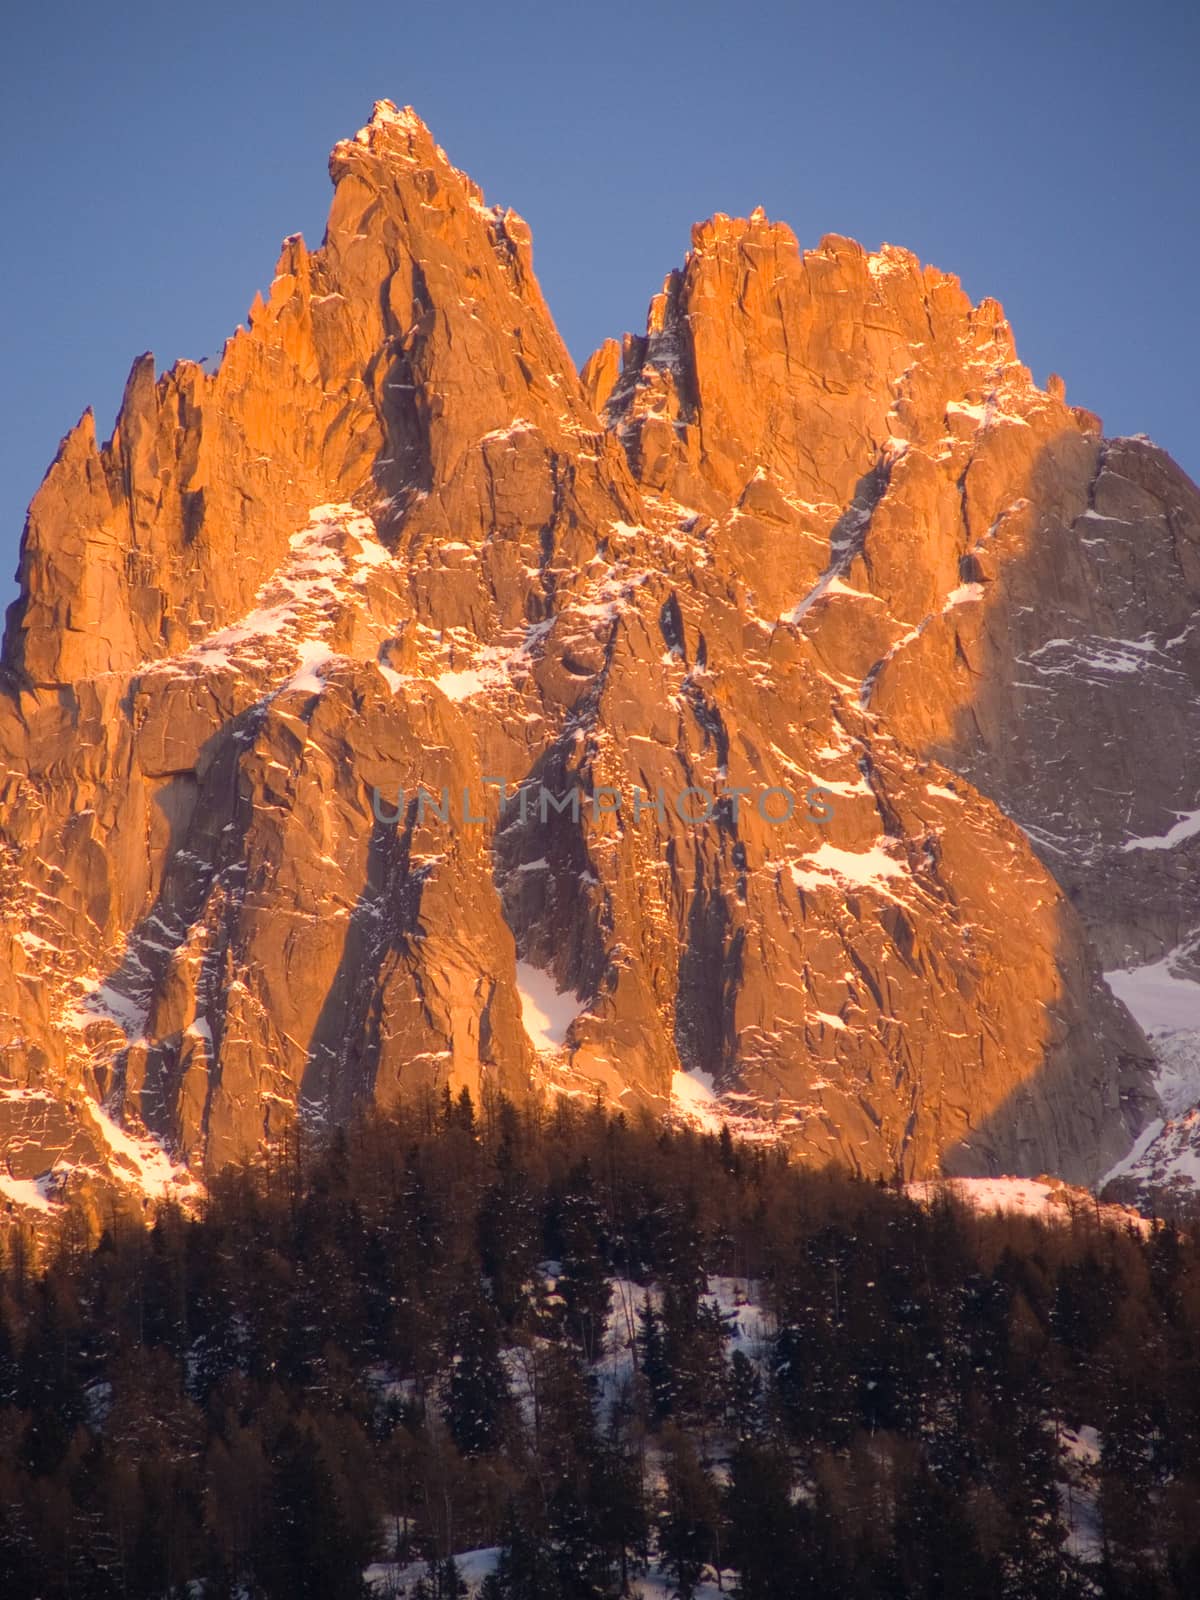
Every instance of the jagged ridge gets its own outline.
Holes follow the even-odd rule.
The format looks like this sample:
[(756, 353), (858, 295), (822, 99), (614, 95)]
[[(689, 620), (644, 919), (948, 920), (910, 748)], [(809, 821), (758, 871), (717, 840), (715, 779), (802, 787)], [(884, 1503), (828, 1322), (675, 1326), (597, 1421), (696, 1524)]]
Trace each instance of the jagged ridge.
[[(414, 113), (381, 102), (370, 124), (331, 155), (335, 195), (322, 248), (287, 240), (269, 293), (214, 370), (135, 363), (112, 441), (99, 448), (89, 417), (67, 438), (29, 513), (0, 701), (8, 957), (0, 971), (9, 1130), (37, 1102), (54, 1108), (11, 1165), (13, 1181), (38, 1179), (59, 1157), (63, 1189), (114, 1163), (69, 1108), (97, 1104), (199, 1175), (256, 1156), (301, 1115), (319, 1122), (440, 1084), (522, 1093), (538, 1082), (662, 1110), (679, 1101), (867, 1172), (1051, 1172), (1086, 1181), (1111, 1168), (1155, 1110), (1147, 1041), (1101, 981), (1099, 959), (1153, 958), (1188, 918), (1182, 894), (1145, 923), (1138, 852), (1121, 851), (1119, 809), (1077, 798), (1068, 831), (1053, 827), (1065, 766), (1136, 762), (1146, 819), (1180, 794), (1168, 747), (1143, 736), (1156, 715), (1194, 738), (1198, 499), (1194, 485), (1148, 444), (1102, 441), (1098, 420), (1035, 385), (994, 302), (973, 307), (955, 280), (888, 246), (876, 256), (835, 235), (805, 253), (785, 226), (718, 217), (694, 230), (692, 252), (652, 304), (646, 335), (603, 348), (577, 377), (535, 284), (527, 228), (455, 170)], [(1114, 653), (1074, 698), (1066, 674), (1041, 701), (1023, 676), (1062, 642)], [(691, 787), (748, 792), (698, 825), (631, 800)], [(755, 804), (769, 787), (801, 796), (816, 785), (827, 797), (777, 826)], [(444, 823), (412, 795), (415, 784), (468, 801), (485, 821)], [(533, 1027), (530, 968), (568, 999), (556, 1026)], [(1152, 634), (1159, 671), (1126, 673), (1134, 626)], [(499, 814), (492, 777), (535, 797)], [(586, 801), (540, 817), (538, 792)], [(625, 797), (617, 815), (586, 802), (601, 787)], [(1094, 867), (1122, 855), (1120, 894)], [(398, 823), (375, 800), (409, 792)], [(1130, 732), (1130, 754), (1112, 756), (1114, 726)]]

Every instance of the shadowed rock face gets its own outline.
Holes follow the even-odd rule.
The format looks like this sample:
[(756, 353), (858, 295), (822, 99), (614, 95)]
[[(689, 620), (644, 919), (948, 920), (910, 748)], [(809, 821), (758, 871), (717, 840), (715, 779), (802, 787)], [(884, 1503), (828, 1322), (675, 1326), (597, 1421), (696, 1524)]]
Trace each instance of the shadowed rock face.
[[(785, 226), (719, 217), (694, 229), (692, 253), (652, 303), (646, 334), (603, 347), (577, 375), (540, 297), (524, 222), (485, 203), (412, 113), (381, 102), (367, 128), (332, 152), (334, 199), (323, 247), (287, 240), (274, 281), (211, 372), (185, 361), (157, 380), (149, 356), (135, 364), (112, 440), (98, 447), (89, 415), (65, 440), (29, 513), (0, 699), (4, 897), (0, 973), (0, 1128), (27, 1179), (57, 1163), (59, 1189), (110, 1179), (159, 1190), (260, 1154), (299, 1117), (321, 1123), (422, 1090), (553, 1087), (660, 1110), (716, 1095), (706, 1111), (867, 1173), (1044, 1172), (1090, 1181), (1115, 1163), (1156, 1109), (1147, 1039), (1101, 981), (1099, 961), (1154, 960), (1195, 932), (1195, 875), (1175, 850), (1122, 850), (1130, 833), (1165, 833), (1186, 796), (1179, 755), (1198, 741), (1200, 495), (1152, 445), (1101, 439), (1098, 420), (1031, 382), (1001, 311), (905, 253), (831, 237), (805, 253)], [(541, 1033), (521, 1010), (532, 966), (565, 998)]]

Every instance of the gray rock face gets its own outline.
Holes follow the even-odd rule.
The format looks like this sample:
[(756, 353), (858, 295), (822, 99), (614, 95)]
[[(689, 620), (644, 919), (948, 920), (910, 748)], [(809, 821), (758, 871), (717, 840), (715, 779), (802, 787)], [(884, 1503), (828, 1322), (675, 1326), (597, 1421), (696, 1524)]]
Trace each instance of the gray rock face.
[(1098, 421), (1033, 384), (996, 304), (971, 305), (956, 281), (889, 247), (876, 257), (835, 236), (804, 253), (784, 226), (718, 217), (694, 230), (692, 252), (652, 304), (646, 335), (603, 347), (577, 376), (536, 287), (526, 225), (485, 203), (412, 113), (381, 103), (368, 127), (333, 151), (334, 203), (321, 249), (287, 241), (268, 301), (228, 343), (217, 371), (136, 363), (113, 439), (99, 446), (88, 417), (67, 437), (29, 513), (1, 693), (0, 1135), (10, 1153), (9, 1193), (167, 1192), (264, 1153), (299, 1119), (322, 1123), (426, 1089), (580, 1093), (735, 1126), (867, 1173), (1049, 1172), (1089, 1182), (1114, 1165), (1157, 1110), (1146, 1037), (1100, 979), (1101, 968), (1155, 959), (1194, 936), (1183, 755), (1198, 737), (1200, 494), (1149, 444), (1101, 439)]

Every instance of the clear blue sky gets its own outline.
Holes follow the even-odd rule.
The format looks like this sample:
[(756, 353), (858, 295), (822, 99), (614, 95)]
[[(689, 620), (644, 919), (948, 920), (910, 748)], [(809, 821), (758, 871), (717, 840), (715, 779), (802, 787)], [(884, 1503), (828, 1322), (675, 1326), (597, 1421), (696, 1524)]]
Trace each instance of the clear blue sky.
[(642, 327), (647, 300), (687, 248), (690, 223), (717, 210), (743, 214), (760, 202), (811, 246), (827, 231), (904, 245), (1004, 304), (1035, 377), (1061, 371), (1071, 400), (1099, 411), (1110, 433), (1146, 431), (1200, 476), (1200, 95), (1200, 9), (1190, 0), (945, 3), (626, 0), (544, 3), (207, 4), (54, 2), (8, 8), (0, 72), (4, 420), (0, 432), (0, 595), (6, 601), (25, 508), (64, 432), (90, 402), (106, 435), (132, 358), (152, 348), (160, 365), (214, 351), (269, 281), (281, 237), (297, 229), (318, 243), (328, 203), (327, 150), (366, 121), (376, 97), (414, 104), (455, 162), (530, 221), (543, 291), (577, 360), (607, 335)]

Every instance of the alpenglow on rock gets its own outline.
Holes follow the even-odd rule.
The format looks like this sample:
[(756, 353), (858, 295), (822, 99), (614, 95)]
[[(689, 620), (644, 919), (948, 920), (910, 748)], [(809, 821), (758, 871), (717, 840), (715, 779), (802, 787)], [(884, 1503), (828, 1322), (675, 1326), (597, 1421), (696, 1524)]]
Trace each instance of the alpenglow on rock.
[(652, 302), (645, 334), (605, 345), (577, 375), (535, 283), (528, 228), (453, 167), (416, 115), (381, 101), (367, 127), (332, 152), (333, 208), (321, 249), (287, 239), (272, 283), (214, 365), (134, 363), (112, 439), (98, 445), (90, 413), (67, 437), (31, 507), (4, 645), (0, 738), (4, 894), (0, 968), (0, 1123), (9, 1200), (43, 1210), (91, 1182), (169, 1194), (264, 1153), (298, 1119), (321, 1126), (422, 1091), (554, 1089), (735, 1126), (872, 1175), (1043, 1173), (1096, 1181), (1159, 1116), (1152, 1048), (1101, 972), (1195, 958), (1198, 827), (1187, 829), (1200, 740), (1200, 494), (1166, 456), (1143, 440), (1103, 440), (1098, 419), (1032, 382), (1000, 308), (892, 246), (875, 255), (836, 235), (803, 252), (786, 226), (718, 216), (694, 229), (691, 252)]

